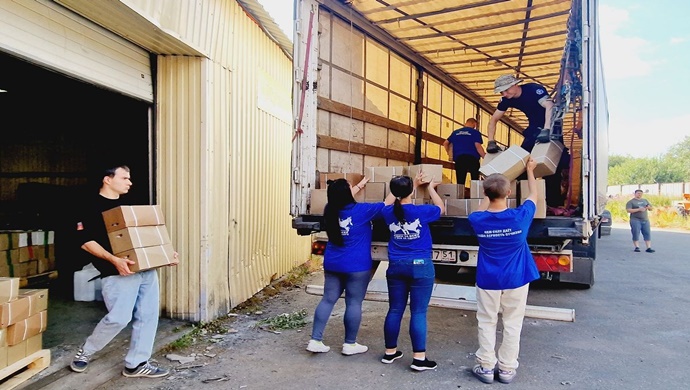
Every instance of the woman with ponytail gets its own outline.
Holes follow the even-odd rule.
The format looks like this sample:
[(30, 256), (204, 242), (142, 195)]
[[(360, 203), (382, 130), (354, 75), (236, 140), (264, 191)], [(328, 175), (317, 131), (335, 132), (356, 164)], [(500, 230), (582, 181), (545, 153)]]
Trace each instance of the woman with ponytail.
[[(340, 297), (345, 291), (345, 305), (344, 322), (345, 332), (342, 355), (352, 355), (366, 352), (369, 348), (356, 342), (362, 314), (362, 303), (370, 280), (373, 263), (371, 255), (372, 227), (372, 220), (381, 216), (381, 211), (387, 203), (357, 203), (354, 199), (354, 194), (364, 188), (369, 179), (365, 178), (352, 188), (346, 179), (328, 180), (327, 201), (324, 212), (325, 229), (328, 236), (328, 241), (324, 255), (324, 292), (321, 300), (315, 310), (311, 338), (306, 349), (313, 353), (328, 352), (331, 348), (323, 343), (323, 333), (334, 306)], [(392, 204), (392, 196), (385, 200)]]
[[(421, 171), (413, 180), (407, 176), (397, 176), (390, 180), (390, 191), (395, 197), (394, 205), (383, 208), (382, 213), (391, 234), (388, 247), (388, 268), (386, 272), (389, 306), (384, 325), (385, 353), (381, 361), (386, 364), (392, 363), (404, 355), (396, 348), (402, 320), (409, 298), (410, 314), (409, 334), (411, 338), (413, 353), (412, 369), (417, 371), (432, 370), (438, 366), (434, 361), (428, 360), (426, 356), (427, 310), (434, 284), (435, 272), (432, 260), (432, 240), (428, 224), (439, 219), (444, 212), (444, 204), (435, 189), (439, 182), (424, 183)], [(427, 186), (433, 205), (413, 205), (412, 196), (415, 189), (421, 186)]]

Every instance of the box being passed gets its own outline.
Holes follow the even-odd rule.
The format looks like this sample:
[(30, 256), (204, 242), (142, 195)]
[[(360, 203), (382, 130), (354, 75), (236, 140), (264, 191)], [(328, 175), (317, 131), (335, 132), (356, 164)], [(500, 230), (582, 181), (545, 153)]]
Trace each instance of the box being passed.
[(133, 206), (121, 206), (102, 212), (108, 233), (128, 227), (160, 225), (165, 225), (165, 220), (163, 214), (159, 205), (137, 205)]
[(534, 147), (531, 153), (531, 156), (537, 164), (534, 170), (535, 177), (537, 178), (551, 175), (555, 173), (559, 164), (564, 147), (562, 143), (556, 140), (552, 140), (547, 143), (537, 143)]
[(480, 173), (486, 177), (494, 173), (498, 173), (502, 174), (510, 181), (517, 179), (525, 170), (527, 161), (529, 160), (530, 154), (519, 146), (514, 145), (501, 153), (488, 163), (480, 167)]
[(162, 245), (131, 249), (117, 255), (119, 257), (134, 261), (136, 264), (129, 265), (129, 269), (134, 272), (137, 272), (145, 270), (179, 263), (179, 261), (174, 258), (174, 250), (172, 244)]

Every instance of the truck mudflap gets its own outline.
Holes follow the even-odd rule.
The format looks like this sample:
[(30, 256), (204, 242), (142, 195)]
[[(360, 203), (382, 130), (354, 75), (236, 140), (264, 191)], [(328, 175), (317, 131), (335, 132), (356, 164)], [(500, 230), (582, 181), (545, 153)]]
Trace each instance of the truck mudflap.
[(561, 273), (557, 276), (560, 282), (577, 284), (582, 286), (585, 288), (593, 287), (595, 278), (594, 263), (594, 259), (592, 258), (575, 257), (573, 260), (573, 272)]

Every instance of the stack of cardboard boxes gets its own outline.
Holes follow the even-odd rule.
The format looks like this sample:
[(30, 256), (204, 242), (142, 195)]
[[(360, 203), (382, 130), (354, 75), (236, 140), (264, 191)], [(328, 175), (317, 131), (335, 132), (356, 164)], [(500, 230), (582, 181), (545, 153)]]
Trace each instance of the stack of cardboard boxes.
[[(537, 164), (534, 171), (535, 177), (539, 178), (550, 175), (555, 173), (561, 158), (565, 146), (556, 139), (547, 143), (536, 144), (530, 153), (517, 146), (512, 146), (504, 151), (494, 155), (489, 158), (485, 158), (479, 172), (485, 176), (495, 173), (500, 173), (507, 177), (512, 182), (511, 193), (518, 194), (514, 180), (522, 174), (525, 170), (526, 165), (530, 158), (534, 159)], [(546, 202), (546, 188), (544, 180), (539, 179), (537, 182), (537, 207), (535, 218), (545, 218), (547, 209)], [(519, 195), (521, 205), (529, 194), (527, 180), (520, 180), (519, 185)]]
[(28, 356), (42, 349), (42, 334), (47, 327), (48, 289), (19, 289), (19, 278), (0, 277), (0, 369), (9, 366)]
[[(429, 182), (432, 180), (439, 182), (443, 181), (443, 169), (442, 165), (432, 164), (420, 164), (408, 166), (383, 166), (367, 167), (365, 170), (365, 175), (359, 173), (320, 173), (318, 187), (310, 192), (310, 204), (309, 213), (317, 215), (323, 214), (324, 207), (327, 202), (327, 181), (342, 178), (346, 178), (352, 187), (357, 184), (366, 176), (369, 180), (365, 187), (355, 195), (356, 202), (380, 202), (384, 200), (389, 192), (389, 184), (392, 177), (402, 175), (406, 175), (414, 178), (420, 170), (423, 174), (423, 181)], [(413, 194), (413, 202), (416, 204), (425, 204), (429, 202), (429, 195), (424, 186)]]
[(134, 261), (136, 263), (128, 267), (134, 272), (178, 263), (174, 256), (174, 251), (160, 206), (156, 205), (148, 206), (120, 206), (102, 213), (114, 255)]
[(13, 230), (11, 231), (0, 231), (0, 277), (17, 277), (24, 278), (53, 271), (56, 270), (54, 244), (54, 231), (33, 231)]

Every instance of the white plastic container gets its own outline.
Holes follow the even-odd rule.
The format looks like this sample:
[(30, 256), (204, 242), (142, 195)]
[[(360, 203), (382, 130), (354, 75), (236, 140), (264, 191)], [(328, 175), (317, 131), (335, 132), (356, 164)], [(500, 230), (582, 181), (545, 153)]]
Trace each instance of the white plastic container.
[(74, 272), (74, 301), (92, 301), (96, 300), (96, 289), (98, 283), (100, 286), (100, 279), (89, 281), (91, 279), (100, 274), (100, 272), (90, 263), (82, 268), (84, 269)]

